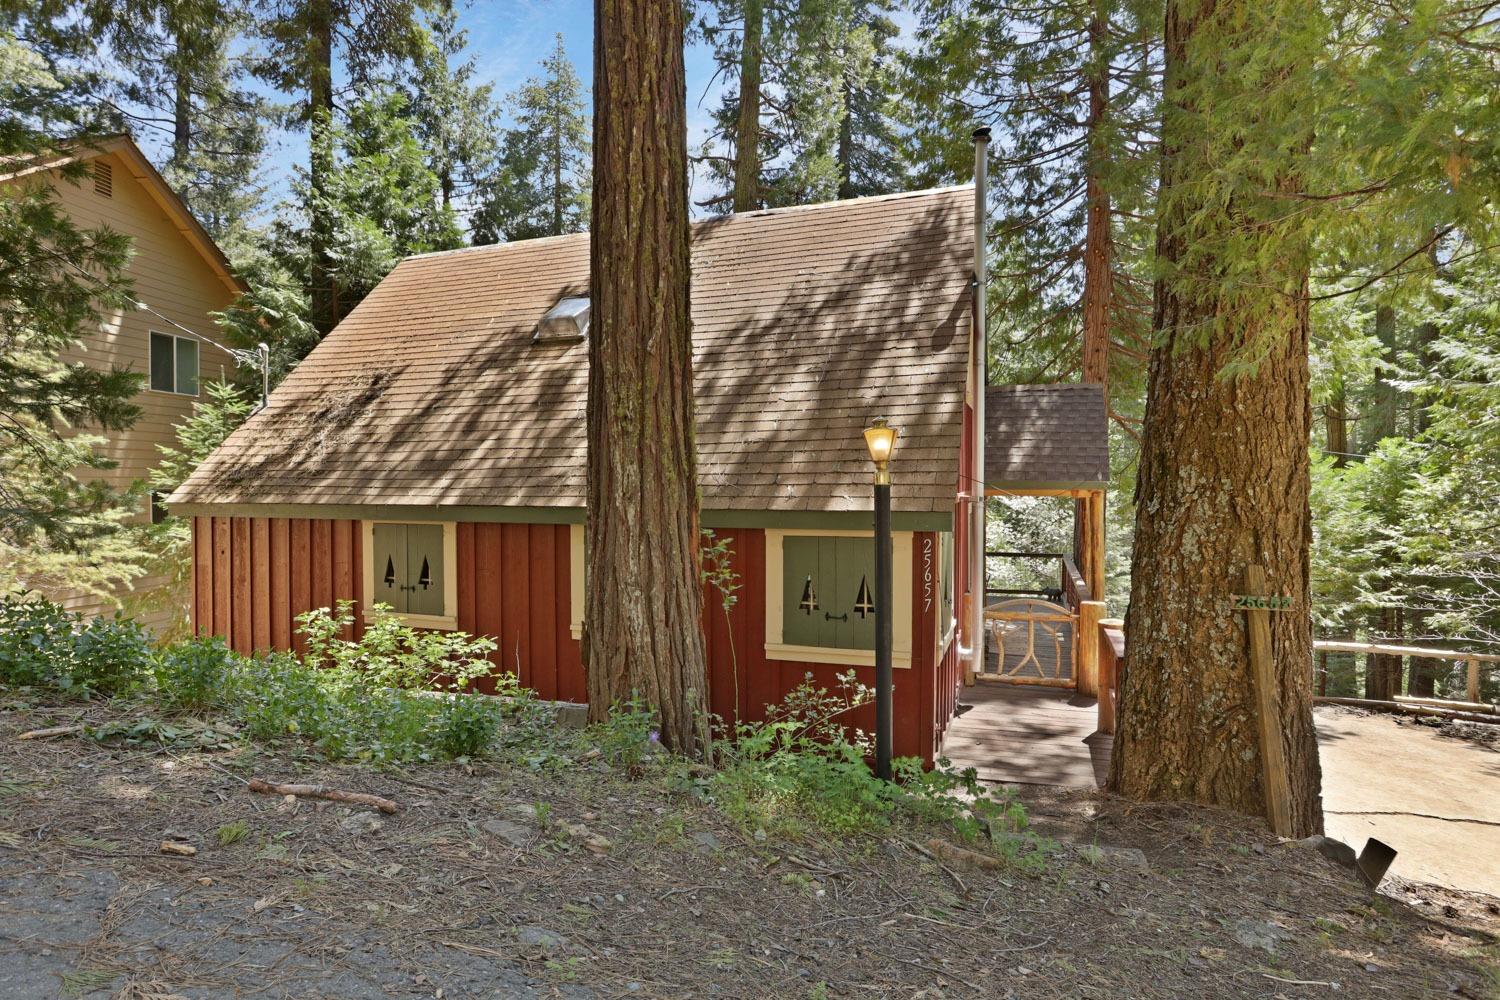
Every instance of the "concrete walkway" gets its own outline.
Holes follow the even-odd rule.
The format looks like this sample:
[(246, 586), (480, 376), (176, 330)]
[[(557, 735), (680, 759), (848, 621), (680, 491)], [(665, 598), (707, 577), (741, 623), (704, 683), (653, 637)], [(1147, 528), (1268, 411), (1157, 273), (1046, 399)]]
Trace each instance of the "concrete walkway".
[(1316, 710), (1323, 779), (1323, 801), (1326, 832), (1359, 850), (1373, 836), (1400, 851), (1391, 871), (1409, 879), (1500, 896), (1500, 750), (1441, 735), (1434, 728), (1381, 713), (1365, 714), (1325, 705)]

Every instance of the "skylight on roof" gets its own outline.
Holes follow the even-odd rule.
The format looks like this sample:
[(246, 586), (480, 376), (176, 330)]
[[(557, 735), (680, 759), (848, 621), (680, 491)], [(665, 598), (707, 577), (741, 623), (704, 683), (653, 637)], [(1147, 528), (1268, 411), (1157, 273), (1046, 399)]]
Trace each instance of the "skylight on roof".
[(590, 318), (590, 299), (585, 296), (569, 296), (563, 298), (541, 318), (535, 333), (533, 342), (542, 343), (573, 342), (583, 340), (587, 335)]

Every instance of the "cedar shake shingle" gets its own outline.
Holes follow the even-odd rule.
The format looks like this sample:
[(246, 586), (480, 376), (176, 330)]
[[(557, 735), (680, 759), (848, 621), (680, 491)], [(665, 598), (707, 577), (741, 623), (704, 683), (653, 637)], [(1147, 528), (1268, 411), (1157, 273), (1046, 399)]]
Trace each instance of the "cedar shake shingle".
[[(708, 510), (868, 511), (871, 472), (861, 433), (872, 418), (884, 415), (903, 432), (896, 456), (894, 507), (907, 512), (950, 512), (956, 495), (971, 298), (973, 193), (968, 186), (723, 217), (694, 223), (692, 306), (698, 463), (703, 505)], [(276, 390), (268, 407), (235, 432), (170, 499), (173, 503), (512, 506), (582, 507), (585, 500), (587, 343), (534, 344), (537, 321), (565, 295), (587, 294), (589, 236), (581, 234), (413, 257), (400, 263)]]
[(1006, 489), (1100, 489), (1108, 486), (1109, 470), (1107, 413), (1103, 387), (1094, 384), (996, 385), (987, 388), (985, 400), (985, 470), (987, 487)]

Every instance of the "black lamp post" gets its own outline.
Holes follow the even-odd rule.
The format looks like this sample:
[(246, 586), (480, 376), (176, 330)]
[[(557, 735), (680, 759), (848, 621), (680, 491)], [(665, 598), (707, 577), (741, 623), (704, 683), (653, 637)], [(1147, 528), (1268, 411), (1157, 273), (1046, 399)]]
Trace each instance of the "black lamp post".
[(892, 625), (892, 588), (891, 483), (889, 465), (898, 434), (897, 430), (888, 426), (885, 418), (877, 418), (863, 434), (875, 469), (874, 494), (876, 605), (875, 685), (876, 691), (876, 775), (883, 780), (891, 780), (893, 728)]

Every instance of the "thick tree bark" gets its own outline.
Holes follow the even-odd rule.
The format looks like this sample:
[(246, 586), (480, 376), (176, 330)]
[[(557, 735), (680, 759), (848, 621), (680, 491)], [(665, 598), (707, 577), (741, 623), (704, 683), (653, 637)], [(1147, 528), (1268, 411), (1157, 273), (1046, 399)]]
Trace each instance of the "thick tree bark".
[(706, 744), (706, 680), (694, 438), (692, 360), (689, 321), (689, 245), (682, 6), (674, 0), (601, 0), (596, 4), (593, 233), (591, 255), (592, 318), (589, 349), (587, 566), (584, 649), (591, 719), (604, 719), (615, 702), (638, 695), (660, 711), (662, 741), (684, 753), (695, 753)]
[(763, 24), (763, 0), (744, 0), (744, 21), (741, 41), (739, 95), (732, 201), (733, 212), (753, 211), (760, 204), (760, 126)]
[[(1193, 800), (1262, 816), (1268, 814), (1245, 615), (1232, 607), (1249, 565), (1264, 566), (1271, 591), (1292, 597), (1291, 608), (1270, 615), (1272, 657), (1282, 715), (1278, 726), (1287, 762), (1293, 830), (1302, 836), (1321, 831), (1320, 772), (1311, 709), (1310, 544), (1307, 254), (1291, 244), (1267, 258), (1260, 275), (1229, 292), (1200, 276), (1222, 270), (1207, 255), (1226, 236), (1255, 223), (1230, 202), (1209, 206), (1185, 199), (1214, 148), (1203, 135), (1205, 112), (1193, 106), (1192, 73), (1214, 64), (1203, 49), (1225, 45), (1249, 0), (1176, 0), (1168, 4), (1165, 37), (1166, 113), (1157, 251), (1164, 267), (1155, 292), (1154, 332), (1139, 470), (1131, 600), (1126, 621), (1128, 652), (1113, 759), (1112, 785), (1129, 798)], [(1252, 373), (1226, 377), (1221, 372), (1251, 338), (1269, 348)], [(1173, 265), (1193, 258), (1196, 271), (1184, 278)]]
[(333, 24), (330, 0), (319, 0), (309, 7), (310, 57), (308, 86), (310, 155), (309, 185), (313, 194), (309, 212), (310, 298), (312, 319), (319, 332), (326, 334), (339, 321), (335, 269), (330, 253), (332, 238), (332, 222), (316, 196), (323, 194), (334, 166), (333, 133), (333, 83), (332, 78)]

